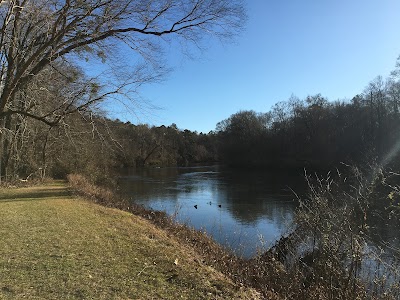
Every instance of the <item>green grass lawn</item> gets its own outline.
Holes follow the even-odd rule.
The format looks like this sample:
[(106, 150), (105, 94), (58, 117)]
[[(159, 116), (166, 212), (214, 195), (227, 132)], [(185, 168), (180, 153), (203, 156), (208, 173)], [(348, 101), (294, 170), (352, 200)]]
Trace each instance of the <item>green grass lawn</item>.
[(122, 211), (103, 207), (77, 197), (70, 194), (64, 183), (59, 182), (51, 184), (26, 188), (0, 189), (0, 299), (253, 299), (257, 296), (254, 291), (236, 286), (227, 278), (210, 267), (203, 264), (201, 259), (194, 249), (182, 246), (172, 237), (143, 219)]

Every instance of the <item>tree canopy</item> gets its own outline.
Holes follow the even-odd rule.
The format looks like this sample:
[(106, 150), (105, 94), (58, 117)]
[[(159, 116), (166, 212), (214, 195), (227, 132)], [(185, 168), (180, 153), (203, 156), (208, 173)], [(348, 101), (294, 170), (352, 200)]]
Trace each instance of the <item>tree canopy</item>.
[[(148, 0), (144, 1), (128, 0), (16, 0), (14, 1), (1, 1), (0, 10), (0, 74), (1, 81), (0, 100), (0, 115), (21, 114), (47, 122), (49, 116), (33, 113), (30, 107), (15, 106), (15, 98), (28, 84), (33, 82), (38, 74), (49, 68), (54, 69), (72, 81), (78, 79), (59, 67), (61, 62), (73, 63), (75, 57), (86, 53), (104, 59), (113, 55), (117, 43), (123, 43), (146, 60), (156, 60), (159, 43), (158, 38), (172, 34), (175, 38), (198, 44), (204, 34), (228, 39), (241, 28), (245, 19), (245, 14), (240, 1), (192, 0)], [(120, 91), (121, 85), (117, 89), (101, 94), (91, 92), (85, 101), (87, 105), (100, 100), (111, 93)], [(130, 81), (123, 82), (122, 87), (137, 80), (137, 73), (132, 72)], [(70, 111), (63, 108), (58, 114)], [(74, 105), (76, 110), (83, 105)]]
[(386, 79), (380, 76), (369, 82), (364, 91), (350, 100), (340, 100), (332, 102), (319, 94), (307, 97), (302, 100), (294, 96), (287, 101), (280, 102), (274, 105), (268, 113), (257, 113), (253, 111), (242, 111), (233, 115), (227, 119), (218, 123), (217, 127), (219, 146), (219, 157), (227, 164), (249, 167), (306, 168), (327, 170), (338, 167), (341, 163), (361, 166), (365, 165), (394, 166), (399, 166), (399, 148), (400, 114), (399, 107), (400, 95), (398, 70), (399, 66), (397, 62), (395, 71)]

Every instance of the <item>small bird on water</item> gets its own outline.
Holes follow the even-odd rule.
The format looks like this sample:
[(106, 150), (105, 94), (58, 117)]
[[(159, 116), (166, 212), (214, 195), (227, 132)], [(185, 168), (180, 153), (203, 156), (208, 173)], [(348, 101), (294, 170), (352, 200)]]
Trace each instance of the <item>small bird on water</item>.
[(194, 205), (194, 208), (197, 209), (198, 208), (197, 205)]

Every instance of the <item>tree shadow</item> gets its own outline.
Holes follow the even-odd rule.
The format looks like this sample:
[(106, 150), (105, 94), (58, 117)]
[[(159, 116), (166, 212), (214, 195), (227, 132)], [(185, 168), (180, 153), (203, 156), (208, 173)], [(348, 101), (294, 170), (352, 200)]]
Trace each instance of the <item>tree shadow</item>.
[(25, 192), (18, 192), (14, 194), (10, 194), (0, 195), (0, 202), (24, 201), (33, 200), (45, 200), (48, 198), (57, 198), (68, 197), (72, 195), (71, 191), (67, 190), (69, 189), (61, 188), (63, 189), (44, 189), (32, 190), (34, 191), (23, 193)]

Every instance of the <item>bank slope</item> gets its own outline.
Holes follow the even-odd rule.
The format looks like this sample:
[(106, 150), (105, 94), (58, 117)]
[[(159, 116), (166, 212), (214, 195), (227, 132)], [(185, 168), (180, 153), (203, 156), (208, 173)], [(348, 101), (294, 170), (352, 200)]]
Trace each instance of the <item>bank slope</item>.
[(238, 287), (220, 273), (202, 263), (195, 250), (181, 245), (173, 238), (143, 219), (122, 211), (103, 207), (71, 195), (63, 183), (16, 189), (0, 189), (0, 299), (236, 299), (256, 299), (254, 291)]

